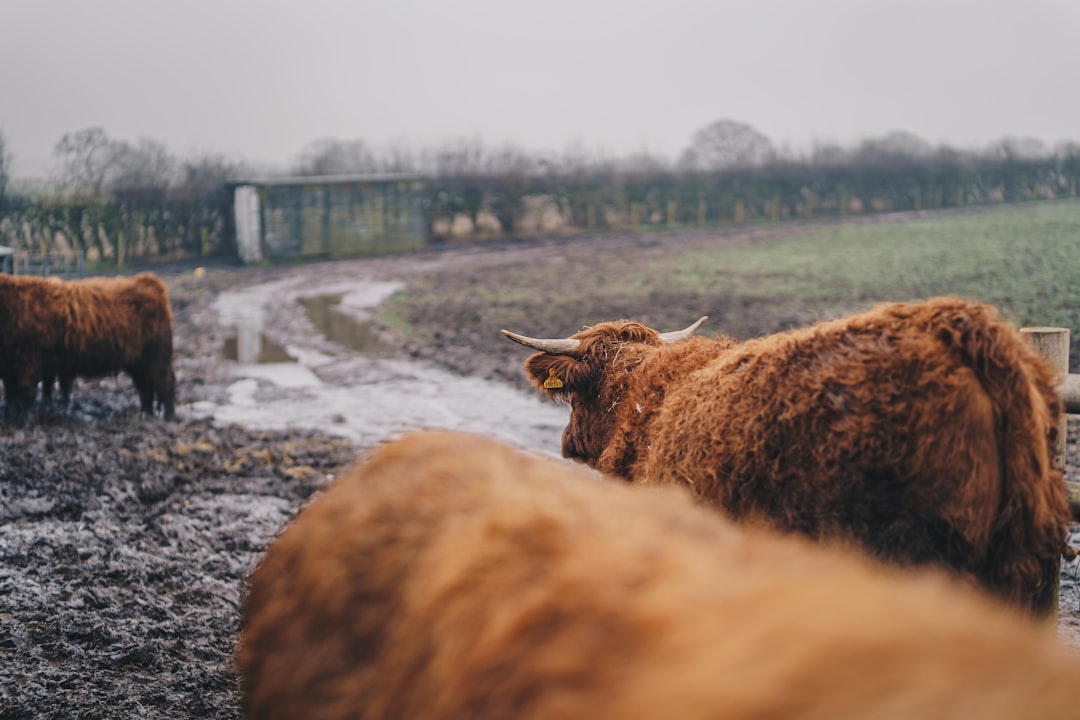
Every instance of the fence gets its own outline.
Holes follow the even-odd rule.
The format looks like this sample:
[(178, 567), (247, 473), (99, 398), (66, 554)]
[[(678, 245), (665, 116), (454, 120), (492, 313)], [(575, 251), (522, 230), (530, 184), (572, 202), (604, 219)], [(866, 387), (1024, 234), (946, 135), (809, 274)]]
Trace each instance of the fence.
[[(1066, 413), (1080, 414), (1080, 374), (1068, 374), (1069, 357), (1070, 331), (1066, 328), (1035, 327), (1021, 329), (1022, 333), (1027, 336), (1032, 346), (1052, 363), (1059, 373), (1061, 380), (1059, 387), (1062, 401)], [(1067, 445), (1067, 432), (1066, 419), (1063, 415), (1058, 435), (1058, 442), (1055, 448), (1055, 461), (1058, 467), (1064, 469)], [(1075, 507), (1080, 508), (1080, 483), (1067, 482), (1070, 500)]]
[(44, 277), (59, 277), (63, 279), (82, 278), (86, 276), (86, 260), (84, 251), (65, 251), (37, 254), (0, 246), (0, 272), (11, 274), (33, 275)]
[[(229, 249), (226, 238), (228, 222), (224, 211), (224, 200), (215, 196), (202, 199), (128, 202), (73, 199), (62, 204), (41, 203), (6, 209), (0, 215), (0, 245), (14, 248), (17, 252), (46, 253), (81, 251), (91, 268), (122, 268), (128, 265), (170, 261), (226, 253)], [(29, 261), (40, 272), (41, 258), (35, 257)]]

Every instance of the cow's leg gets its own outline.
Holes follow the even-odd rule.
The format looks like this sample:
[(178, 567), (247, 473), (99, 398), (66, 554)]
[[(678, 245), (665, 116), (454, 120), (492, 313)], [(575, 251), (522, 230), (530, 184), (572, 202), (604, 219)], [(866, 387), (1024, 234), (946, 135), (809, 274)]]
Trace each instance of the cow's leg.
[(153, 383), (147, 372), (141, 368), (128, 368), (127, 371), (132, 379), (140, 398), (140, 405), (142, 412), (153, 415), (153, 404), (154, 392)]
[(59, 377), (59, 381), (61, 402), (64, 407), (69, 406), (71, 397), (74, 379), (74, 374), (61, 374)]
[(172, 365), (172, 355), (171, 338), (157, 341), (151, 341), (144, 349), (141, 365), (145, 369), (146, 375), (153, 387), (154, 398), (166, 419), (174, 418), (175, 411), (175, 375)]
[(171, 367), (167, 367), (162, 370), (155, 372), (154, 390), (158, 403), (162, 408), (164, 417), (171, 420), (175, 414), (175, 373)]
[(5, 402), (5, 415), (14, 420), (22, 420), (34, 404), (37, 388), (38, 379), (36, 373), (24, 371), (4, 376)]
[(59, 377), (51, 372), (46, 372), (43, 376), (41, 383), (41, 394), (43, 406), (51, 406), (53, 402), (53, 387), (55, 381), (59, 380), (60, 392), (59, 404), (63, 407), (67, 408), (70, 402), (71, 392), (74, 376), (61, 374)]

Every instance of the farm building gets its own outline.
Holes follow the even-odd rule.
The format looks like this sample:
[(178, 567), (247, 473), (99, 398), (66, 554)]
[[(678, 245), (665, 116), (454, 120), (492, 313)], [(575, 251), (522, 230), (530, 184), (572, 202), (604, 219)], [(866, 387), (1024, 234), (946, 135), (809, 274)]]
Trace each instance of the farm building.
[(427, 230), (425, 185), (422, 177), (402, 175), (365, 175), (353, 176), (289, 177), (230, 182), (233, 227), (239, 260), (246, 263), (295, 258), (359, 256), (412, 251), (426, 247)]

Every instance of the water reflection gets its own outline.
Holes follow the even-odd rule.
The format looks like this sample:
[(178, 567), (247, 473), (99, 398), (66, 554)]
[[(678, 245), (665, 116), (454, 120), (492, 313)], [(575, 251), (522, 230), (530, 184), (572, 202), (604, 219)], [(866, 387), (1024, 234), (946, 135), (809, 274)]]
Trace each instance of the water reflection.
[[(370, 357), (381, 358), (393, 358), (393, 351), (381, 343), (372, 328), (372, 322), (360, 320), (339, 309), (345, 293), (298, 297), (297, 301), (304, 309), (307, 316), (318, 332), (331, 341)], [(236, 335), (226, 339), (222, 348), (223, 358), (245, 364), (297, 363), (297, 359), (282, 346), (274, 342), (261, 332), (262, 324), (257, 317), (243, 319), (236, 327)]]
[(329, 340), (370, 357), (389, 357), (393, 354), (381, 343), (372, 329), (372, 321), (360, 321), (339, 309), (345, 293), (300, 297), (296, 299), (305, 310), (309, 319), (318, 331)]
[(237, 327), (237, 335), (226, 339), (223, 345), (222, 352), (224, 359), (236, 361), (245, 364), (261, 364), (295, 362), (296, 358), (289, 354), (285, 348), (269, 339), (254, 325)]

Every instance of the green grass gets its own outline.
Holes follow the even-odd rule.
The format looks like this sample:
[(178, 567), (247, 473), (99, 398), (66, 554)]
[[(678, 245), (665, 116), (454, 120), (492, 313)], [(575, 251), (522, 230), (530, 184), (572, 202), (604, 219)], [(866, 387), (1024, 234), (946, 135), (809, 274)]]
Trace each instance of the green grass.
[(711, 246), (702, 244), (703, 231), (695, 231), (694, 242), (627, 245), (625, 256), (584, 246), (578, 254), (568, 244), (566, 262), (538, 262), (533, 255), (491, 271), (450, 266), (425, 273), (379, 308), (379, 320), (423, 346), (447, 344), (477, 348), (496, 354), (509, 351), (496, 329), (506, 327), (537, 335), (566, 334), (598, 321), (628, 316), (664, 330), (683, 326), (701, 314), (712, 315), (707, 333), (723, 333), (746, 339), (864, 310), (877, 301), (902, 301), (951, 294), (991, 303), (1018, 326), (1061, 326), (1072, 330), (1073, 370), (1080, 369), (1080, 202), (1074, 200), (1022, 204), (940, 213), (924, 217), (876, 217), (853, 222), (771, 225), (745, 244), (731, 244), (726, 236)]
[(384, 326), (401, 332), (403, 336), (409, 339), (415, 339), (416, 330), (408, 321), (405, 306), (411, 298), (407, 291), (401, 291), (392, 295), (390, 299), (378, 306), (375, 317), (376, 321)]
[(748, 297), (795, 297), (841, 307), (853, 307), (879, 300), (907, 300), (951, 293), (996, 304), (1013, 321), (1023, 325), (1055, 325), (1069, 327), (1080, 334), (1080, 202), (1060, 201), (1010, 206), (985, 211), (945, 214), (932, 218), (826, 227), (758, 244), (677, 255), (656, 271), (687, 290), (728, 291)]

